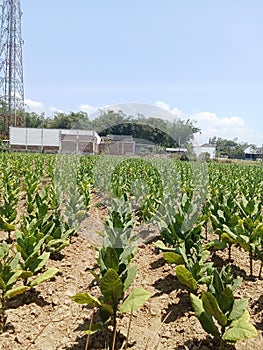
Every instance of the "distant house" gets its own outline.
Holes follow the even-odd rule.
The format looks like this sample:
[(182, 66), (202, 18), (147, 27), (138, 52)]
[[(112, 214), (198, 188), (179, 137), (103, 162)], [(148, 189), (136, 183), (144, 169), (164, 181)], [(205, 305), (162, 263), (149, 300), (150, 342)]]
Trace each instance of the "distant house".
[(98, 147), (101, 141), (100, 137), (94, 130), (62, 129), (27, 128), (10, 127), (10, 138), (9, 142), (11, 151), (29, 151), (34, 152), (57, 153), (80, 154), (84, 153), (93, 154), (99, 151)]
[(194, 146), (193, 148), (194, 152), (198, 158), (202, 153), (209, 153), (210, 157), (211, 158), (215, 158), (215, 156), (216, 146), (213, 144), (206, 143), (200, 146)]
[(261, 150), (253, 146), (251, 146), (247, 147), (244, 151), (244, 158), (247, 160), (255, 160), (261, 158), (262, 158), (262, 154)]
[(149, 141), (140, 139), (134, 139), (132, 135), (108, 135), (104, 140), (103, 138), (100, 147), (100, 153), (112, 155), (130, 155), (155, 153), (155, 144)]

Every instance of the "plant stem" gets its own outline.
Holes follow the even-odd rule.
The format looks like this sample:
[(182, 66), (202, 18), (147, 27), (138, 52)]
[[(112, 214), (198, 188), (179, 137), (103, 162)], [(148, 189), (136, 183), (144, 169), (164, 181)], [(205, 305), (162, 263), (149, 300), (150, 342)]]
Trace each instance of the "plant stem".
[(232, 246), (229, 242), (228, 247), (228, 258), (230, 264), (231, 261), (231, 248)]
[(6, 310), (5, 304), (5, 300), (3, 296), (3, 292), (4, 293), (2, 290), (1, 300), (0, 311), (0, 335), (3, 331), (3, 330), (5, 323), (5, 308)]
[(259, 274), (258, 278), (261, 279), (262, 270), (263, 266), (263, 261), (261, 261), (260, 270), (259, 269)]
[(86, 341), (85, 350), (89, 350), (88, 349), (90, 338), (91, 326), (92, 328), (93, 321), (95, 310), (95, 308), (93, 308), (91, 315), (90, 323), (89, 327), (89, 331), (88, 336)]
[(112, 346), (112, 350), (115, 350), (116, 337), (117, 329), (117, 320), (116, 313), (114, 313), (113, 320), (113, 335)]
[(250, 278), (254, 277), (253, 276), (253, 256), (251, 247), (250, 246), (249, 252), (250, 266)]
[(130, 315), (128, 327), (126, 339), (126, 343), (125, 350), (129, 349), (128, 348), (128, 345), (130, 332), (132, 319), (132, 315), (133, 315), (131, 311)]

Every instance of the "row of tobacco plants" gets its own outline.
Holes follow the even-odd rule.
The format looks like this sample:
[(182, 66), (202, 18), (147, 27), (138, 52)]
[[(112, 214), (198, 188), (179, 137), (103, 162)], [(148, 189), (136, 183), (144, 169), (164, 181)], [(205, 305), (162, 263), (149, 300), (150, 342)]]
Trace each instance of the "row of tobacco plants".
[(6, 321), (6, 309), (8, 305), (8, 299), (15, 297), (54, 277), (59, 271), (55, 268), (46, 268), (47, 263), (50, 258), (56, 258), (64, 248), (70, 244), (71, 237), (77, 234), (79, 225), (85, 216), (90, 204), (91, 182), (84, 179), (78, 187), (77, 174), (74, 160), (69, 158), (57, 159), (53, 156), (47, 156), (23, 154), (8, 154), (4, 152), (1, 156), (0, 199), (0, 228), (1, 232), (0, 259), (0, 332), (3, 332)]
[(248, 300), (234, 297), (234, 291), (242, 282), (241, 278), (234, 275), (227, 260), (221, 270), (212, 265), (210, 251), (227, 249), (230, 263), (232, 245), (239, 245), (248, 253), (250, 264), (250, 278), (261, 278), (261, 268), (256, 277), (252, 262), (256, 259), (263, 261), (263, 222), (262, 203), (263, 171), (260, 165), (245, 165), (174, 161), (169, 159), (67, 156), (18, 154), (2, 154), (0, 188), (1, 192), (0, 229), (5, 233), (0, 250), (1, 331), (5, 322), (5, 309), (8, 305), (7, 300), (55, 276), (58, 270), (45, 268), (48, 259), (56, 257), (70, 242), (71, 237), (75, 235), (91, 204), (91, 194), (95, 192), (101, 199), (101, 204), (107, 206), (109, 215), (106, 221), (102, 247), (97, 251), (98, 275), (91, 271), (99, 286), (101, 295), (96, 297), (87, 293), (80, 293), (72, 297), (76, 302), (87, 305), (93, 310), (87, 333), (89, 337), (94, 333), (103, 329), (110, 330), (109, 347), (114, 350), (117, 334), (117, 316), (122, 313), (131, 313), (143, 305), (150, 295), (147, 291), (139, 288), (128, 293), (137, 273), (137, 266), (132, 264), (140, 237), (135, 235), (133, 228), (143, 223), (159, 225), (160, 239), (155, 245), (164, 251), (164, 259), (171, 263), (176, 263), (176, 278), (188, 288), (193, 309), (204, 330), (218, 340), (223, 348), (225, 344), (257, 336), (257, 331), (249, 321)]

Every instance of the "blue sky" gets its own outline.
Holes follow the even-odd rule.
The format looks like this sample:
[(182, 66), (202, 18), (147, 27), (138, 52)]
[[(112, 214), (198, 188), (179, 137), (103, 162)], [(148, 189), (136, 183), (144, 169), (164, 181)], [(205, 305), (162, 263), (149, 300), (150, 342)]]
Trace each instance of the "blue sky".
[(161, 106), (177, 117), (194, 119), (202, 130), (202, 142), (213, 135), (229, 138), (237, 137), (239, 141), (247, 141), (259, 145), (263, 144), (263, 67), (263, 47), (262, 43), (263, 25), (263, 0), (65, 0), (25, 1), (21, 0), (23, 36), (25, 43), (23, 48), (25, 93), (26, 101), (29, 108), (39, 113), (43, 111), (48, 115), (58, 111), (70, 112), (83, 110), (90, 112), (101, 106), (133, 102)]

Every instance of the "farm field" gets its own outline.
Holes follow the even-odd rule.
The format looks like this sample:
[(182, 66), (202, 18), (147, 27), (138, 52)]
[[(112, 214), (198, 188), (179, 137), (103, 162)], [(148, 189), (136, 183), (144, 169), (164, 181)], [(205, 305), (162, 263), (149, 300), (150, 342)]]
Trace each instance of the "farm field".
[[(262, 349), (263, 297), (262, 264), (263, 220), (262, 205), (263, 167), (258, 165), (179, 162), (171, 159), (62, 156), (27, 154), (1, 154), (0, 260), (1, 320), (0, 349), (87, 349), (159, 349), (250, 349)], [(95, 334), (86, 335), (87, 330)]]

